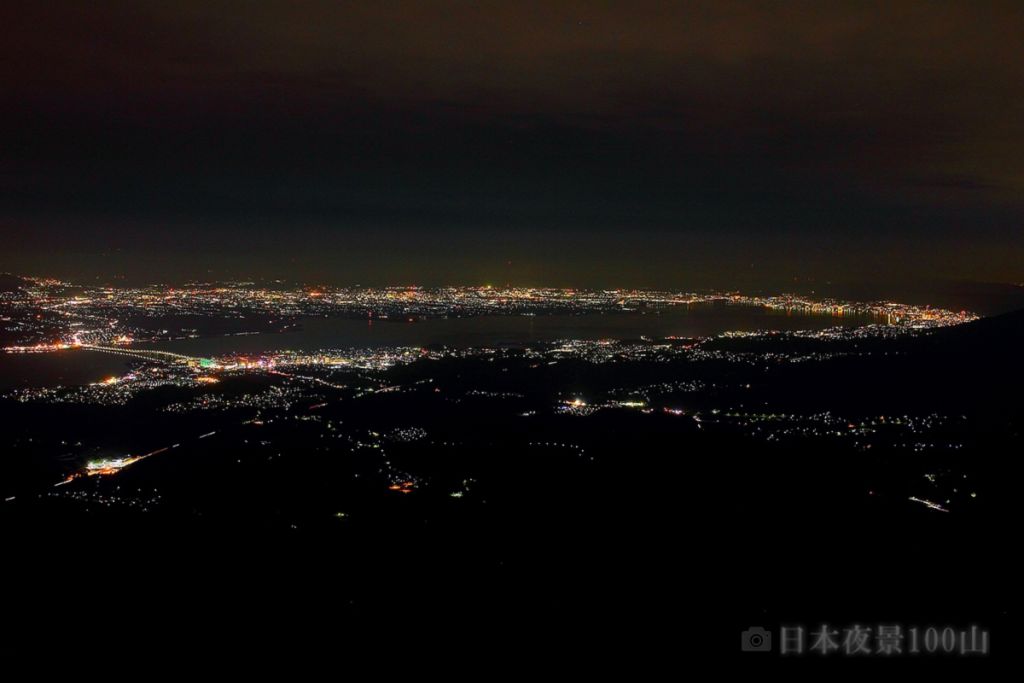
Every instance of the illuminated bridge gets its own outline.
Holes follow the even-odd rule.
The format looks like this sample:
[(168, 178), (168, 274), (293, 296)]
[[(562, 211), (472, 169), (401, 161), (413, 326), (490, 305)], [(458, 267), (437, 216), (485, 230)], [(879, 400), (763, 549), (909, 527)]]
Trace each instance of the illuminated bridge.
[(173, 364), (198, 365), (202, 367), (208, 367), (214, 364), (211, 359), (202, 358), (164, 351), (148, 349), (134, 349), (122, 347), (112, 347), (87, 344), (82, 344), (78, 347), (85, 350), (102, 352), (134, 358)]

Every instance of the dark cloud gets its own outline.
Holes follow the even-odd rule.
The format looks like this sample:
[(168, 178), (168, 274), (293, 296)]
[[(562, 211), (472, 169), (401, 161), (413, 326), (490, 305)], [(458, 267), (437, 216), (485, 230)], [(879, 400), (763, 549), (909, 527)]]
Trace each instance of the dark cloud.
[[(213, 263), (247, 243), (255, 265), (288, 251), (297, 271), (319, 259), (319, 270), (363, 268), (372, 254), (372, 272), (430, 273), (445, 280), (472, 277), (514, 259), (524, 277), (660, 279), (682, 283), (696, 269), (728, 279), (751, 265), (777, 278), (806, 271), (864, 278), (902, 263), (901, 272), (1021, 280), (1024, 165), (1024, 60), (1019, 49), (1024, 9), (1019, 3), (920, 2), (652, 3), (264, 2), (5, 3), (0, 10), (0, 82), (6, 97), (0, 120), (0, 222), (10, 248), (3, 267), (40, 262), (52, 243), (159, 253), (184, 268), (195, 262), (189, 245), (203, 245)], [(555, 258), (554, 249), (570, 249), (576, 259)]]

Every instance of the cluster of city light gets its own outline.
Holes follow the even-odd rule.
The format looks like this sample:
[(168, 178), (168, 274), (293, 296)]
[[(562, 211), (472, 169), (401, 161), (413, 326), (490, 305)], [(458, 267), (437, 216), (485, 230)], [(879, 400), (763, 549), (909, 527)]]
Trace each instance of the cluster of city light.
[(94, 506), (105, 508), (126, 508), (145, 513), (162, 504), (162, 497), (154, 488), (152, 492), (142, 492), (141, 489), (134, 492), (79, 488), (52, 489), (45, 495), (49, 498), (55, 498), (67, 500), (82, 504), (87, 512)]
[[(963, 422), (966, 417), (936, 414), (910, 415), (845, 416), (826, 411), (818, 413), (789, 413), (757, 412), (734, 409), (714, 410), (695, 413), (695, 419), (705, 424), (718, 424), (740, 427), (752, 435), (770, 441), (807, 438), (852, 439), (860, 450), (870, 450), (876, 441), (884, 437), (889, 447), (919, 452), (941, 450), (959, 450), (963, 446), (957, 439), (943, 439), (921, 440), (920, 436), (937, 434), (943, 429)], [(909, 440), (892, 441), (896, 438)]]
[[(284, 350), (251, 355), (230, 354), (209, 359), (145, 349), (83, 345), (85, 349), (117, 354), (140, 361), (129, 373), (108, 377), (84, 386), (24, 388), (7, 395), (21, 402), (95, 403), (101, 405), (125, 404), (140, 391), (168, 386), (187, 388), (210, 387), (235, 374), (265, 374), (336, 390), (350, 389), (348, 380), (339, 383), (335, 376), (380, 372), (422, 360), (481, 358), (495, 360), (518, 354), (530, 362), (526, 369), (535, 369), (568, 360), (579, 360), (595, 364), (640, 362), (669, 364), (679, 362), (722, 362), (767, 366), (772, 364), (820, 361), (842, 356), (871, 354), (870, 350), (850, 351), (827, 343), (860, 338), (865, 329), (889, 329), (884, 325), (865, 328), (831, 328), (817, 331), (724, 333), (699, 339), (569, 340), (536, 343), (520, 348), (385, 347), (326, 349), (311, 352)], [(761, 349), (733, 350), (727, 344), (738, 336), (747, 339), (763, 337), (773, 341), (788, 338), (812, 338), (826, 343), (820, 350), (786, 351), (773, 346)], [(174, 405), (173, 410), (183, 410), (240, 407), (239, 402), (205, 394)], [(475, 389), (465, 393), (466, 397), (506, 399), (523, 398), (522, 392)], [(247, 395), (241, 404), (278, 406), (284, 397), (264, 394)], [(406, 390), (383, 382), (356, 390), (354, 396)], [(649, 400), (649, 392), (617, 397), (621, 400)], [(569, 406), (566, 412), (587, 413), (595, 407)], [(698, 391), (704, 386), (699, 382), (687, 382), (690, 391)]]
[(38, 353), (47, 353), (75, 348), (80, 345), (69, 342), (40, 343), (29, 345), (14, 345), (3, 347), (4, 352), (17, 354)]

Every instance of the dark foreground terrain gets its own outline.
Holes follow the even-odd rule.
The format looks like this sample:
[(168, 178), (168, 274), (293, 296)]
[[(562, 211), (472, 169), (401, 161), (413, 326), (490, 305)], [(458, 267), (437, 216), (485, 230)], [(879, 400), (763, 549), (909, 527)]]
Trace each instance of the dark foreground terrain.
[[(521, 658), (542, 652), (645, 667), (656, 662), (738, 657), (740, 631), (753, 625), (807, 624), (983, 625), (992, 633), (992, 659), (1016, 652), (1019, 568), (1018, 514), (1022, 415), (1019, 398), (1024, 315), (1011, 314), (912, 338), (821, 344), (797, 339), (719, 341), (723, 353), (689, 361), (640, 355), (601, 362), (570, 356), (552, 362), (517, 348), (416, 363), (347, 378), (343, 389), (267, 375), (227, 378), (207, 395), (221, 397), (206, 409), (184, 390), (158, 389), (116, 406), (6, 401), (8, 452), (3, 506), (5, 641), (11, 650), (86, 653), (104, 643), (127, 652), (168, 646), (253, 653), (288, 650), (342, 657), (359, 636), (387, 644), (429, 644), (438, 652), (494, 652)], [(161, 449), (169, 449), (113, 474), (72, 478), (84, 459)]]

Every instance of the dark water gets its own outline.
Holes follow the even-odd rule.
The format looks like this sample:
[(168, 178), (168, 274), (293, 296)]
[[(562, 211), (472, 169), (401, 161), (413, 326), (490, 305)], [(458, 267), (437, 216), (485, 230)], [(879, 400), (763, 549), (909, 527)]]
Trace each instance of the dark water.
[(442, 345), (461, 347), (510, 345), (570, 338), (580, 339), (627, 338), (677, 336), (706, 336), (730, 330), (774, 329), (778, 330), (817, 329), (839, 325), (858, 325), (871, 321), (864, 317), (793, 314), (752, 307), (724, 306), (700, 306), (647, 312), (573, 315), (505, 316), (435, 319), (413, 322), (390, 320), (366, 320), (313, 318), (302, 321), (302, 330), (272, 335), (250, 335), (168, 341), (146, 346), (189, 355), (208, 356), (237, 351), (250, 353), (289, 349), (315, 350), (325, 348)]
[(10, 354), (0, 353), (0, 392), (19, 387), (36, 387), (62, 385), (76, 385), (92, 383), (113, 375), (123, 374), (129, 367), (129, 359), (123, 357), (100, 353), (70, 350), (43, 354)]
[[(234, 352), (255, 353), (288, 349), (314, 350), (327, 348), (441, 345), (460, 347), (510, 345), (570, 338), (587, 339), (679, 336), (686, 337), (714, 335), (723, 331), (769, 329), (779, 330), (818, 329), (839, 325), (852, 326), (873, 321), (866, 317), (799, 314), (752, 307), (728, 306), (693, 306), (644, 312), (573, 315), (505, 316), (435, 319), (417, 322), (314, 318), (303, 320), (300, 330), (277, 334), (238, 335), (176, 340), (136, 346), (202, 357), (210, 357)], [(86, 351), (68, 351), (49, 354), (27, 355), (0, 355), (0, 387), (63, 385), (89, 383), (125, 371), (131, 361), (122, 357)]]

